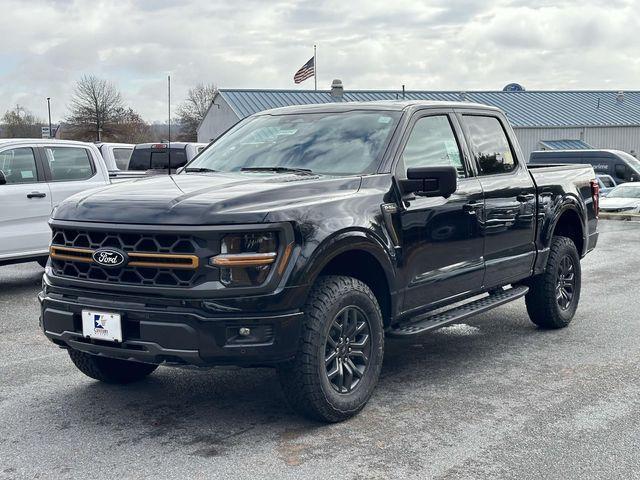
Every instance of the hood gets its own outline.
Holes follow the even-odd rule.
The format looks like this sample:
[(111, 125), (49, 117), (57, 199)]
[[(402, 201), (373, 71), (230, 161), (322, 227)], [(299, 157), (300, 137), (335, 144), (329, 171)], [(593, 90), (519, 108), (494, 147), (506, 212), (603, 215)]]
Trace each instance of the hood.
[(605, 197), (600, 200), (600, 208), (605, 210), (610, 209), (635, 208), (640, 207), (640, 199), (634, 198), (615, 198)]
[(141, 224), (205, 225), (237, 223), (260, 223), (273, 208), (294, 207), (298, 204), (321, 203), (338, 197), (356, 193), (361, 181), (361, 177), (336, 177), (248, 172), (233, 173), (160, 175), (145, 179), (121, 183), (79, 193), (62, 202), (52, 216), (56, 220)]

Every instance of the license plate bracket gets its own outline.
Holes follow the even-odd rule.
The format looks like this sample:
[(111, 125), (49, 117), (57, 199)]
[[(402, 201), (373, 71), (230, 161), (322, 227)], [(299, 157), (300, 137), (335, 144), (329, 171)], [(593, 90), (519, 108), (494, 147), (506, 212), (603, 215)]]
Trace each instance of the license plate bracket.
[(83, 336), (95, 339), (113, 342), (123, 342), (121, 315), (113, 312), (109, 312), (89, 310), (82, 310), (82, 324)]

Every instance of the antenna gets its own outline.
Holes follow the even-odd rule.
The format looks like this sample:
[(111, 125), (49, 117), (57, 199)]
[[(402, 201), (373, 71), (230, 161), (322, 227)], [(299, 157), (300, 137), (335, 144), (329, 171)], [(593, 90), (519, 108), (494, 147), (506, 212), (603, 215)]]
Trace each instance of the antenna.
[(168, 82), (168, 174), (171, 175), (171, 85), (170, 74), (167, 78)]

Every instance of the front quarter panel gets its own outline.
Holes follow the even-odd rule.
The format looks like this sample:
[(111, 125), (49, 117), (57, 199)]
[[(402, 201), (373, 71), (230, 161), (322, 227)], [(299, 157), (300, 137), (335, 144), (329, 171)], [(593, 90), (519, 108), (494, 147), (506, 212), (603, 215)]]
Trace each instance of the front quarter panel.
[(350, 250), (363, 250), (374, 256), (382, 266), (385, 271), (389, 285), (394, 285), (395, 255), (393, 244), (385, 227), (382, 217), (381, 206), (390, 195), (391, 177), (388, 173), (364, 177), (360, 188), (356, 193), (336, 198), (323, 198), (313, 205), (295, 206), (290, 208), (269, 213), (265, 220), (269, 222), (292, 221), (298, 237), (300, 252), (289, 280), (289, 285), (310, 287), (325, 266), (338, 255)]

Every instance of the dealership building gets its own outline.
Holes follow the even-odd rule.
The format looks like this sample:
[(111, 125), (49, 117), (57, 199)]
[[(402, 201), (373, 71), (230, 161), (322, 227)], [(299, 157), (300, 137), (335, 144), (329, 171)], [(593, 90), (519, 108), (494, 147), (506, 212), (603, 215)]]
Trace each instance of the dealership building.
[(347, 90), (342, 88), (341, 83), (337, 82), (330, 90), (280, 90), (224, 89), (219, 90), (198, 129), (198, 142), (210, 142), (239, 121), (252, 114), (272, 108), (296, 105), (387, 100), (437, 100), (471, 102), (495, 106), (505, 111), (514, 129), (527, 159), (533, 150), (548, 149), (573, 149), (584, 148), (615, 149), (637, 154), (640, 150), (640, 91), (470, 91), (464, 92), (442, 91)]

